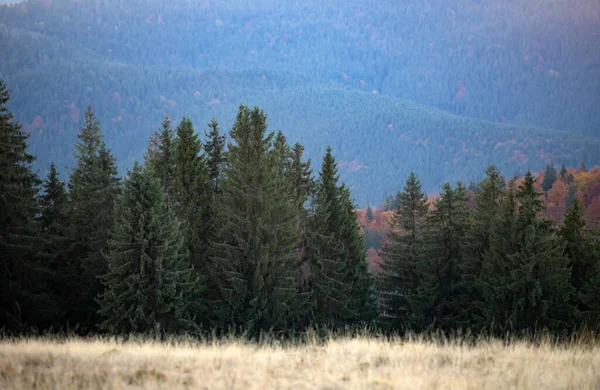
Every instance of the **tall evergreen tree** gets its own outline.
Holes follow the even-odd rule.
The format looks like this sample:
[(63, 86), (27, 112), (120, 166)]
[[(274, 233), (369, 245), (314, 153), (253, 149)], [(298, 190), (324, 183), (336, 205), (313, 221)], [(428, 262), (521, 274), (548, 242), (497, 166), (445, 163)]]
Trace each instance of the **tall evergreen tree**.
[(313, 319), (315, 325), (333, 328), (345, 326), (355, 315), (352, 306), (350, 294), (352, 287), (348, 280), (350, 270), (344, 253), (346, 249), (342, 240), (343, 227), (345, 222), (345, 211), (342, 203), (337, 164), (329, 146), (323, 158), (322, 166), (316, 186), (307, 235), (306, 257), (309, 265), (309, 284), (314, 302)]
[(65, 322), (63, 317), (69, 297), (69, 287), (76, 284), (76, 275), (66, 255), (72, 234), (70, 230), (70, 224), (68, 212), (68, 196), (64, 182), (60, 180), (58, 172), (54, 163), (52, 163), (47, 177), (43, 184), (43, 192), (40, 198), (40, 206), (41, 210), (38, 218), (43, 239), (42, 262), (46, 265), (45, 282), (47, 290), (54, 302), (56, 312), (48, 326), (61, 327)]
[(484, 257), (484, 264), (481, 280), (485, 306), (484, 311), (486, 325), (499, 332), (549, 329), (555, 331), (566, 330), (568, 325), (565, 321), (572, 313), (569, 304), (571, 294), (569, 261), (563, 254), (564, 248), (552, 230), (549, 222), (539, 219), (538, 214), (544, 208), (534, 187), (535, 179), (529, 170), (514, 197), (512, 189), (504, 202), (502, 216), (493, 231), (490, 249)]
[(478, 185), (479, 190), (475, 199), (475, 209), (473, 215), (473, 222), (468, 232), (468, 241), (465, 255), (459, 266), (461, 275), (460, 294), (462, 317), (460, 321), (462, 325), (474, 328), (482, 322), (476, 318), (481, 318), (481, 314), (478, 309), (481, 305), (482, 298), (477, 285), (482, 270), (484, 253), (490, 250), (492, 229), (500, 217), (501, 208), (500, 204), (504, 191), (505, 179), (494, 165), (490, 165), (486, 170), (486, 176)]
[(415, 299), (416, 303), (413, 308), (415, 313), (420, 319), (421, 325), (427, 327), (432, 326), (447, 330), (459, 327), (459, 321), (461, 317), (460, 298), (460, 264), (464, 258), (467, 248), (467, 233), (471, 222), (471, 218), (466, 189), (460, 181), (454, 189), (448, 183), (444, 184), (439, 198), (435, 201), (433, 210), (428, 221), (428, 228), (426, 234), (426, 245), (423, 249), (423, 253), (416, 267), (420, 280)]
[(79, 135), (74, 154), (78, 164), (72, 171), (69, 183), (70, 208), (69, 213), (71, 220), (72, 243), (67, 254), (74, 273), (79, 276), (74, 285), (69, 287), (73, 296), (68, 299), (70, 304), (67, 313), (71, 325), (78, 327), (83, 331), (90, 331), (98, 321), (95, 297), (102, 292), (103, 287), (97, 277), (107, 272), (107, 265), (102, 255), (106, 249), (108, 237), (114, 218), (114, 204), (119, 192), (120, 180), (114, 158), (103, 141), (99, 124), (89, 106), (84, 117), (84, 124)]
[(175, 133), (171, 126), (171, 119), (167, 115), (161, 124), (161, 129), (153, 133), (150, 138), (147, 151), (144, 156), (146, 168), (152, 168), (164, 189), (168, 209), (171, 210), (173, 206), (173, 183), (175, 175)]
[(232, 141), (228, 146), (225, 178), (221, 186), (222, 194), (217, 199), (215, 211), (220, 222), (216, 236), (211, 248), (213, 277), (219, 281), (220, 294), (214, 306), (217, 310), (215, 324), (225, 331), (229, 327), (240, 327), (252, 334), (262, 330), (284, 330), (296, 320), (291, 317), (293, 306), (299, 304), (295, 281), (296, 258), (293, 251), (298, 244), (297, 214), (294, 209), (289, 189), (281, 186), (280, 174), (277, 166), (276, 153), (272, 153), (273, 133), (267, 134), (266, 116), (261, 109), (241, 106), (230, 134)]
[(203, 254), (207, 251), (207, 243), (203, 234), (204, 228), (202, 218), (203, 214), (206, 210), (209, 195), (207, 189), (208, 177), (205, 157), (202, 152), (202, 144), (198, 136), (195, 132), (191, 121), (187, 118), (183, 118), (177, 128), (177, 133), (175, 153), (175, 165), (174, 190), (173, 197), (175, 214), (181, 222), (187, 248), (197, 272), (201, 275), (206, 275), (207, 269), (206, 258)]
[(416, 175), (411, 172), (404, 186), (403, 191), (398, 193), (395, 203), (396, 207), (391, 220), (391, 232), (388, 244), (383, 247), (380, 252), (382, 260), (381, 265), (381, 272), (378, 278), (378, 286), (381, 317), (385, 324), (395, 330), (404, 329), (414, 323), (416, 319), (412, 317), (412, 299), (419, 284), (419, 277), (416, 269), (416, 265), (421, 256), (421, 252), (424, 245), (424, 233), (428, 210), (427, 198)]
[(164, 194), (159, 182), (149, 170), (143, 170), (137, 161), (125, 182), (122, 196), (118, 199), (115, 222), (105, 257), (109, 266), (108, 271), (102, 278), (106, 291), (98, 297), (100, 308), (99, 313), (104, 321), (99, 323), (99, 328), (117, 334), (139, 333), (159, 336), (162, 332), (173, 333), (194, 332), (197, 328), (195, 316), (198, 310), (195, 297), (198, 280), (189, 261), (177, 221), (169, 217)]
[(584, 218), (585, 209), (579, 200), (575, 198), (572, 204), (565, 214), (565, 218), (563, 223), (557, 231), (565, 246), (565, 254), (568, 260), (571, 271), (570, 283), (573, 288), (574, 295), (571, 304), (576, 307), (579, 311), (584, 313), (590, 310), (589, 300), (582, 300), (582, 295), (586, 297), (587, 293), (583, 291), (588, 289), (600, 266), (600, 245), (597, 238), (593, 233), (586, 228), (586, 224)]
[(35, 221), (38, 210), (37, 196), (39, 180), (30, 167), (35, 158), (27, 152), (28, 135), (22, 131), (20, 123), (15, 122), (12, 113), (5, 107), (11, 96), (3, 83), (0, 79), (0, 322), (6, 331), (17, 332), (23, 331), (30, 326), (36, 325), (39, 316), (46, 316), (46, 302), (38, 285), (40, 276), (39, 256), (40, 242)]

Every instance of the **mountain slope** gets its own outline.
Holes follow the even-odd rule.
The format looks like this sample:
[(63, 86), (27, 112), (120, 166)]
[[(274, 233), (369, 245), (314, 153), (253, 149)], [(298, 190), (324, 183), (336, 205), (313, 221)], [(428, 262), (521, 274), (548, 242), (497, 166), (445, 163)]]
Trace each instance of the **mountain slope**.
[[(529, 168), (539, 169), (548, 163), (572, 165), (600, 163), (600, 133), (600, 51), (593, 51), (599, 15), (590, 0), (577, 0), (568, 7), (563, 0), (554, 0), (537, 6), (530, 1), (497, 3), (469, 0), (436, 1), (411, 0), (400, 6), (394, 2), (347, 1), (322, 4), (313, 0), (280, 6), (275, 0), (257, 3), (210, 1), (202, 3), (147, 1), (132, 2), (47, 0), (31, 1), (13, 7), (0, 7), (0, 65), (0, 75), (12, 90), (11, 108), (32, 135), (32, 150), (38, 157), (38, 166), (43, 172), (52, 160), (62, 167), (72, 165), (71, 153), (86, 105), (91, 105), (99, 118), (107, 140), (123, 169), (141, 157), (149, 135), (167, 113), (176, 120), (189, 115), (200, 133), (213, 116), (228, 130), (239, 104), (260, 105), (268, 113), (271, 130), (282, 129), (291, 140), (306, 144), (308, 156), (318, 161), (327, 143), (331, 145), (342, 166), (342, 172), (359, 204), (380, 203), (387, 194), (398, 189), (410, 170), (418, 172), (427, 191), (436, 191), (442, 180), (479, 179), (483, 166), (493, 162), (507, 175)], [(538, 12), (528, 16), (517, 11), (518, 7)], [(549, 131), (534, 124), (562, 129)], [(502, 119), (503, 123), (484, 121)]]

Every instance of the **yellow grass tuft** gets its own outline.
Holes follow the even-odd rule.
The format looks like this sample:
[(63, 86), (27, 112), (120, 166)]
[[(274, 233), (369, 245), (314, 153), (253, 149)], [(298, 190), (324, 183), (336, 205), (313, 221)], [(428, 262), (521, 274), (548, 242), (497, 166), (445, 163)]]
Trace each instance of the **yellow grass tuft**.
[(273, 342), (257, 344), (233, 340), (196, 342), (125, 342), (117, 340), (83, 339), (56, 340), (40, 339), (0, 340), (0, 389), (60, 389), (83, 388), (119, 389), (125, 388), (214, 389), (414, 389), (600, 389), (600, 346), (577, 343), (564, 344), (516, 342), (506, 343), (496, 340), (483, 341), (473, 344), (448, 341), (431, 341), (412, 339), (387, 341), (373, 338), (358, 337), (354, 338), (333, 338), (326, 342), (285, 345)]

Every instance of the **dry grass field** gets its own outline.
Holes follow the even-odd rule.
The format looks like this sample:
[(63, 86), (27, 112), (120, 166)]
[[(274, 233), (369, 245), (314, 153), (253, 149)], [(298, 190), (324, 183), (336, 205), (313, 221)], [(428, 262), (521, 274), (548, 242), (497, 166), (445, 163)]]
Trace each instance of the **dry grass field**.
[(482, 341), (473, 346), (454, 342), (439, 342), (412, 340), (387, 341), (370, 338), (341, 338), (322, 343), (306, 343), (288, 347), (272, 343), (260, 345), (237, 341), (164, 343), (74, 339), (58, 341), (38, 339), (0, 341), (0, 389), (114, 389), (131, 388), (144, 389), (165, 388), (270, 390), (279, 389), (600, 389), (600, 346), (584, 344), (559, 345), (546, 342), (536, 344), (517, 342), (506, 345), (499, 341)]

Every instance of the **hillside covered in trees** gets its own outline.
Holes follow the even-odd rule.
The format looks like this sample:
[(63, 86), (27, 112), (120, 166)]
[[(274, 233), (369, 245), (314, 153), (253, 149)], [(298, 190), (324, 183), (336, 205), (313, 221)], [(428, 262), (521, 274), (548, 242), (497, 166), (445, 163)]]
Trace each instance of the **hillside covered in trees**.
[(411, 331), (467, 332), (500, 336), (546, 332), (565, 337), (583, 329), (595, 331), (600, 327), (600, 232), (588, 214), (596, 209), (599, 169), (547, 169), (541, 181), (528, 170), (523, 177), (506, 180), (493, 164), (486, 169), (484, 180), (469, 186), (444, 184), (438, 197), (427, 197), (416, 174), (410, 173), (398, 195), (385, 205), (392, 226), (378, 252), (381, 260), (374, 266), (369, 264), (365, 248), (377, 241), (369, 225), (361, 235), (360, 221), (374, 222), (378, 216), (369, 207), (363, 215), (357, 214), (351, 189), (340, 180), (339, 163), (329, 146), (318, 164), (306, 159), (301, 143), (289, 144), (283, 133), (269, 132), (265, 113), (258, 107), (240, 106), (230, 131), (224, 132), (214, 118), (201, 138), (187, 117), (174, 124), (168, 116), (150, 137), (143, 157), (121, 178), (114, 155), (105, 142), (101, 126), (90, 106), (85, 112), (73, 154), (76, 162), (66, 183), (60, 179), (55, 164), (50, 164), (46, 178), (39, 178), (32, 168), (35, 157), (28, 152), (28, 136), (6, 107), (11, 95), (0, 81), (0, 327), (3, 333), (72, 332), (80, 334), (139, 335), (161, 338), (171, 335), (197, 336), (238, 332), (253, 338), (268, 333), (290, 337), (308, 329), (327, 330), (370, 329), (395, 335)]
[(53, 160), (62, 175), (77, 162), (72, 152), (88, 105), (93, 106), (103, 127), (105, 139), (124, 173), (144, 152), (146, 140), (168, 113), (173, 119), (188, 116), (196, 124), (208, 123), (212, 117), (223, 118), (221, 125), (230, 129), (240, 104), (260, 105), (269, 115), (270, 129), (281, 130), (293, 142), (300, 141), (306, 146), (306, 155), (315, 161), (322, 156), (328, 144), (337, 152), (340, 172), (360, 206), (381, 202), (412, 171), (419, 172), (426, 192), (438, 192), (445, 180), (481, 180), (483, 167), (494, 163), (504, 175), (542, 169), (548, 164), (572, 166), (599, 164), (600, 148), (600, 50), (597, 37), (600, 32), (600, 11), (595, 0), (505, 1), (445, 0), (373, 1), (358, 0), (321, 2), (215, 1), (30, 0), (0, 8), (0, 75), (11, 87), (13, 100), (8, 104), (30, 137), (31, 150), (38, 158), (35, 165), (44, 175)]

